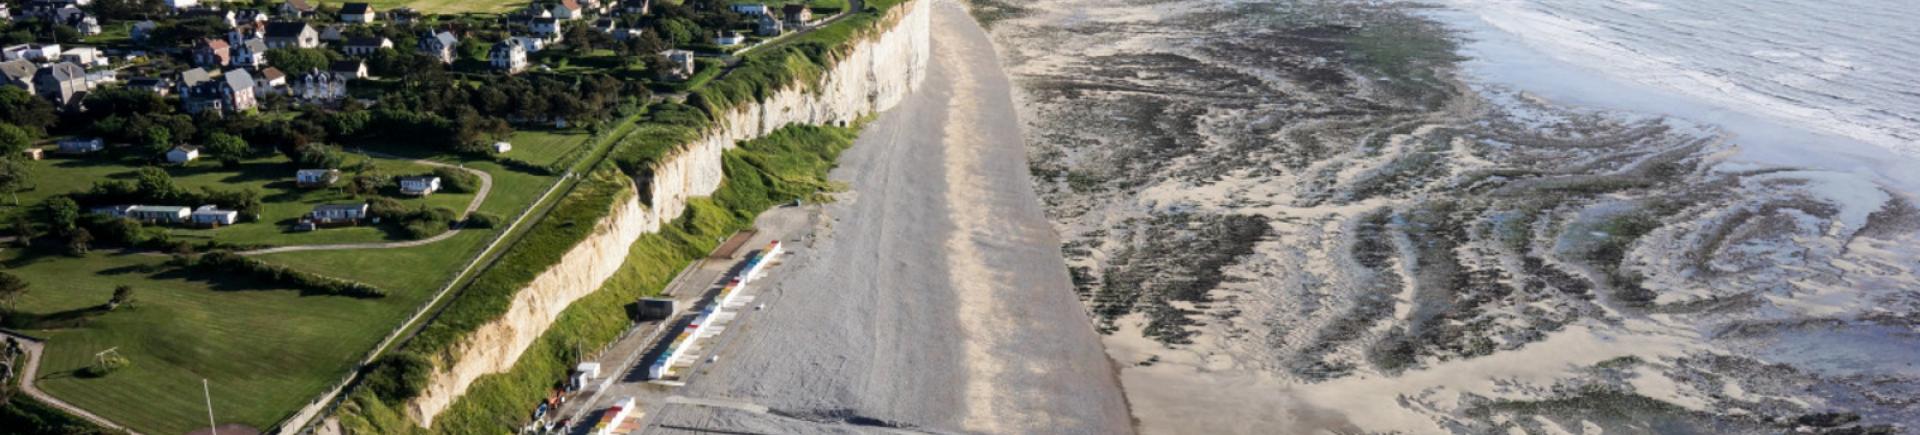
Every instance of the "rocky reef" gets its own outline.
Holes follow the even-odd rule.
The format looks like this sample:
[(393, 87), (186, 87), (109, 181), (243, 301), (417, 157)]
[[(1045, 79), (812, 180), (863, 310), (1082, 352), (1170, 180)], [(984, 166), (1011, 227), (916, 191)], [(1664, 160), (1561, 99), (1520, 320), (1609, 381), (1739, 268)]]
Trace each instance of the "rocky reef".
[(1282, 428), (1363, 432), (1561, 433), (1591, 430), (1670, 433), (1895, 432), (1920, 424), (1920, 298), (1915, 244), (1920, 217), (1912, 196), (1851, 173), (1741, 163), (1738, 143), (1713, 127), (1652, 115), (1576, 108), (1456, 77), (1454, 37), (1406, 5), (1386, 3), (1051, 0), (1028, 4), (986, 3), (975, 15), (988, 20), (1020, 88), (1034, 180), (1062, 237), (1078, 292), (1105, 333), (1143, 432), (1258, 432)]

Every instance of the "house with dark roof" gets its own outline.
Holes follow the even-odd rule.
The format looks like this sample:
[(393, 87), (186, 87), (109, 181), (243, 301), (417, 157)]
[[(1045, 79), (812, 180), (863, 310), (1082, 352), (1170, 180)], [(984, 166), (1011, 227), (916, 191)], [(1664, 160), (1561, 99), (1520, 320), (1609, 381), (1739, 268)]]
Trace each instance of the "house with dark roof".
[(230, 64), (231, 51), (228, 42), (222, 39), (208, 38), (195, 43), (192, 57), (195, 65), (205, 67), (223, 67)]
[(35, 92), (33, 79), (38, 67), (30, 61), (22, 59), (15, 59), (0, 62), (0, 77), (4, 77), (5, 84), (21, 88), (31, 93)]
[(368, 24), (377, 21), (377, 12), (369, 3), (345, 3), (340, 10), (340, 22), (353, 23)]
[(308, 219), (320, 224), (330, 224), (353, 223), (366, 218), (369, 207), (364, 203), (356, 204), (325, 204), (316, 206), (309, 214)]
[(178, 87), (178, 93), (184, 96), (188, 94), (192, 88), (201, 84), (212, 80), (212, 73), (202, 68), (193, 68), (180, 73), (176, 84)]
[(310, 103), (327, 103), (345, 98), (347, 94), (347, 80), (336, 76), (332, 73), (314, 69), (291, 80), (290, 87), (291, 95), (295, 98)]
[(65, 62), (59, 62), (40, 69), (35, 73), (33, 81), (34, 89), (43, 97), (54, 102), (56, 106), (70, 106), (78, 101), (81, 96), (90, 89), (86, 71), (77, 65)]
[(807, 27), (813, 19), (812, 11), (810, 7), (804, 4), (788, 4), (782, 7), (782, 15), (788, 28), (799, 29)]
[(342, 48), (342, 52), (350, 56), (370, 56), (382, 48), (393, 48), (394, 44), (390, 39), (383, 37), (357, 37), (353, 38), (349, 38), (346, 43)]
[(438, 59), (443, 63), (450, 64), (454, 61), (459, 40), (454, 34), (448, 31), (442, 30), (423, 35), (419, 40), (418, 47), (420, 52)]
[(255, 38), (246, 40), (240, 44), (232, 46), (229, 58), (232, 65), (252, 67), (256, 68), (265, 66), (267, 62), (264, 56), (269, 49), (264, 39)]
[(267, 94), (278, 93), (287, 88), (288, 84), (288, 80), (286, 74), (277, 68), (271, 67), (260, 68), (256, 83), (256, 96), (263, 96)]
[(145, 91), (164, 96), (169, 94), (173, 88), (171, 81), (164, 78), (150, 77), (139, 77), (130, 79), (126, 83), (125, 88)]
[(256, 99), (256, 82), (248, 71), (241, 69), (233, 69), (225, 72), (217, 79), (208, 80), (189, 87), (187, 93), (183, 95), (183, 103), (187, 112), (196, 113), (215, 111), (234, 113), (253, 109), (257, 106)]
[(312, 13), (317, 9), (307, 0), (286, 0), (279, 6), (279, 12), (285, 16), (297, 18), (304, 17)]
[(319, 32), (311, 26), (303, 22), (273, 22), (266, 25), (266, 42), (269, 48), (315, 48), (320, 46)]
[(369, 77), (368, 70), (365, 62), (358, 60), (344, 60), (334, 62), (330, 64), (329, 71), (341, 79), (364, 79)]

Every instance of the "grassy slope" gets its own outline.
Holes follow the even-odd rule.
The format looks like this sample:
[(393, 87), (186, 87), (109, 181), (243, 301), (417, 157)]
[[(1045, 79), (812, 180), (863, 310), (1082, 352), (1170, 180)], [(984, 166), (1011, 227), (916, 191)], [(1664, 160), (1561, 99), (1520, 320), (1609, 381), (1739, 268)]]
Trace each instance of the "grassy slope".
[[(378, 10), (389, 10), (400, 7), (409, 7), (425, 13), (455, 14), (470, 12), (503, 12), (526, 4), (525, 0), (370, 0), (366, 2), (372, 5)], [(324, 1), (323, 3), (336, 7), (345, 2)]]
[(569, 130), (520, 130), (513, 133), (509, 140), (515, 149), (505, 154), (506, 157), (519, 159), (538, 165), (547, 165), (567, 156), (572, 152), (588, 142), (589, 135), (585, 131), (571, 129)]
[[(296, 291), (265, 289), (260, 284), (236, 280), (205, 281), (153, 270), (167, 259), (157, 256), (97, 253), (82, 260), (57, 257), (21, 258), (18, 249), (0, 255), (11, 272), (31, 282), (33, 292), (21, 301), (19, 310), (40, 314), (84, 311), (107, 301), (116, 285), (130, 282), (137, 288), (134, 305), (98, 315), (80, 327), (30, 331), (49, 339), (39, 386), (51, 394), (115, 420), (155, 433), (181, 433), (205, 423), (199, 379), (211, 379), (214, 405), (222, 420), (263, 427), (273, 424), (316, 395), (351, 367), (351, 363), (427, 293), (396, 288), (388, 298), (367, 300), (338, 297), (302, 297)], [(133, 365), (106, 377), (90, 379), (72, 376), (75, 370), (91, 365), (95, 353), (115, 346)]]

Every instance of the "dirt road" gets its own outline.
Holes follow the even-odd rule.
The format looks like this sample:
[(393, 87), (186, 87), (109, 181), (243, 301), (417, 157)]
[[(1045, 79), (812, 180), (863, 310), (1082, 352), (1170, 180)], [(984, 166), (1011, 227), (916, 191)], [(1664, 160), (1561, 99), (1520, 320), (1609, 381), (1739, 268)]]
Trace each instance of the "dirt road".
[(907, 100), (870, 124), (832, 176), (849, 184), (851, 190), (819, 210), (811, 240), (788, 244), (794, 254), (765, 281), (757, 301), (767, 308), (747, 315), (718, 339), (718, 363), (702, 365), (678, 393), (685, 398), (648, 411), (649, 433), (720, 431), (754, 433), (888, 432), (1069, 433), (1128, 433), (1132, 428), (1115, 377), (1092, 326), (1072, 292), (1063, 258), (1028, 180), (1026, 158), (1006, 79), (985, 35), (957, 3), (934, 4), (933, 59), (925, 85)]

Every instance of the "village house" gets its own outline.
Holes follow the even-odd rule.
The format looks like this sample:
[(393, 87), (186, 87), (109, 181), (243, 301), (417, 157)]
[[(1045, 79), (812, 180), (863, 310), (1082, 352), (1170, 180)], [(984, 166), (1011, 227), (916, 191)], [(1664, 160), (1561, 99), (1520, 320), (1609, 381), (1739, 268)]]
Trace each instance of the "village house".
[(4, 76), (5, 84), (23, 89), (30, 93), (34, 93), (33, 77), (37, 71), (37, 66), (30, 61), (22, 59), (0, 61), (0, 76)]
[(454, 34), (448, 31), (441, 30), (424, 35), (419, 39), (418, 48), (420, 52), (435, 58), (444, 64), (451, 64), (455, 59), (456, 51), (459, 40)]
[(67, 23), (71, 27), (78, 33), (84, 36), (89, 36), (98, 35), (103, 32), (103, 28), (97, 18), (86, 14), (82, 14), (69, 19)]
[(177, 10), (191, 8), (198, 6), (200, 4), (199, 0), (164, 0), (163, 3), (166, 7)]
[(534, 34), (558, 42), (562, 37), (560, 36), (562, 31), (561, 22), (560, 18), (539, 18), (531, 21), (530, 26), (530, 31)]
[(190, 219), (193, 224), (206, 227), (230, 226), (237, 222), (238, 212), (233, 210), (222, 210), (212, 205), (204, 205), (193, 210), (190, 215)]
[(182, 18), (189, 19), (198, 19), (211, 17), (222, 22), (228, 27), (236, 26), (240, 24), (237, 14), (233, 11), (214, 8), (194, 8), (185, 11), (181, 14)]
[(622, 0), (620, 10), (627, 14), (644, 15), (650, 13), (650, 0)]
[(253, 27), (267, 23), (271, 20), (271, 16), (268, 12), (258, 9), (241, 9), (234, 11), (236, 26)]
[(86, 71), (77, 65), (65, 62), (58, 62), (45, 67), (36, 72), (33, 79), (34, 89), (43, 97), (53, 102), (58, 106), (71, 108), (77, 105), (80, 97), (91, 89), (87, 77)]
[(128, 217), (128, 213), (134, 205), (110, 205), (108, 206), (101, 206), (90, 209), (89, 213), (93, 214), (110, 216), (120, 218), (124, 218)]
[(315, 48), (320, 46), (319, 32), (309, 25), (303, 22), (273, 22), (266, 25), (266, 41), (269, 48)]
[(375, 37), (363, 38), (358, 37), (349, 39), (342, 49), (343, 53), (352, 56), (370, 56), (382, 48), (393, 48), (394, 44), (390, 39), (383, 37)]
[(64, 62), (68, 62), (83, 66), (107, 66), (108, 62), (107, 56), (102, 53), (98, 48), (90, 47), (74, 47), (66, 50), (60, 54), (59, 59)]
[(742, 44), (745, 40), (744, 36), (737, 32), (728, 31), (728, 32), (719, 32), (714, 39), (714, 44), (721, 46), (734, 46)]
[(278, 9), (281, 15), (293, 18), (303, 18), (316, 11), (314, 7), (307, 0), (285, 0)]
[(285, 73), (278, 69), (273, 67), (267, 67), (259, 70), (259, 75), (256, 79), (256, 97), (279, 93), (285, 90), (289, 84)]
[(777, 36), (785, 31), (785, 24), (781, 21), (770, 15), (762, 15), (757, 18), (755, 30), (756, 34), (762, 36)]
[(317, 188), (330, 186), (340, 178), (341, 172), (335, 169), (304, 169), (296, 171), (296, 186), (304, 188)]
[(269, 50), (264, 40), (255, 38), (231, 47), (229, 59), (232, 65), (258, 68), (267, 65), (265, 54)]
[(547, 45), (547, 40), (538, 37), (530, 36), (513, 36), (508, 40), (520, 45), (529, 54), (537, 53), (543, 50)]
[(40, 62), (47, 62), (57, 60), (63, 50), (62, 45), (55, 43), (46, 44), (25, 44), (7, 47), (5, 51), (7, 60), (23, 59)]
[(12, 12), (9, 5), (4, 3), (0, 3), (0, 22), (10, 22), (12, 19)]
[(730, 5), (730, 9), (734, 12), (741, 14), (753, 16), (763, 16), (770, 15), (770, 10), (766, 4), (762, 3), (735, 3)]
[(129, 36), (132, 41), (136, 43), (146, 43), (152, 35), (158, 28), (158, 23), (150, 20), (143, 20), (132, 25), (129, 31)]
[(200, 156), (200, 152), (199, 147), (187, 145), (182, 145), (174, 147), (165, 153), (165, 157), (168, 162), (174, 164), (185, 164), (197, 160)]
[(183, 103), (188, 113), (200, 113), (208, 111), (235, 113), (253, 109), (257, 106), (256, 99), (256, 83), (246, 70), (234, 69), (225, 72), (220, 78), (204, 81), (190, 87), (183, 97)]
[(524, 71), (527, 66), (527, 50), (515, 41), (510, 40), (494, 44), (489, 53), (490, 61), (494, 69), (504, 71), (509, 74), (516, 74)]
[(402, 194), (414, 196), (426, 196), (436, 192), (441, 188), (441, 179), (436, 176), (415, 176), (413, 177), (399, 177), (398, 182)]
[(58, 140), (57, 144), (59, 152), (66, 154), (83, 154), (101, 151), (105, 148), (103, 139), (96, 137), (71, 137)]
[(336, 76), (332, 73), (318, 70), (316, 69), (302, 75), (292, 81), (291, 85), (291, 95), (298, 99), (310, 103), (325, 103), (341, 100), (347, 96), (347, 80)]
[(324, 225), (348, 223), (354, 223), (367, 217), (368, 205), (364, 203), (357, 204), (325, 204), (317, 206), (309, 213), (309, 219), (316, 223)]
[(17, 44), (9, 46), (0, 47), (0, 58), (7, 61), (20, 60), (29, 60), (29, 54), (35, 51), (34, 47), (28, 44)]
[(683, 80), (691, 77), (695, 72), (695, 55), (692, 51), (676, 49), (662, 51), (660, 54), (669, 61), (671, 68), (663, 72), (668, 79)]
[(178, 223), (185, 222), (191, 214), (191, 210), (187, 207), (175, 206), (153, 206), (135, 205), (128, 207), (125, 211), (125, 217), (145, 223)]
[(325, 43), (343, 43), (347, 38), (344, 25), (336, 24), (325, 26), (319, 29), (319, 40)]
[(493, 146), (494, 152), (497, 154), (503, 154), (509, 152), (513, 149), (511, 143), (502, 141), (500, 142), (496, 142)]
[(812, 11), (810, 7), (804, 4), (787, 4), (782, 9), (782, 14), (786, 23), (786, 27), (793, 29), (804, 29), (810, 24), (813, 18)]
[(29, 160), (42, 160), (44, 157), (44, 149), (37, 147), (30, 147), (23, 150), (23, 157)]
[(551, 11), (553, 18), (560, 20), (567, 21), (581, 19), (586, 15), (584, 10), (577, 0), (561, 0)]
[(177, 93), (183, 96), (187, 95), (193, 87), (197, 86), (210, 80), (212, 76), (210, 72), (202, 68), (195, 68), (180, 72), (176, 85), (178, 89)]
[(365, 79), (370, 77), (365, 61), (357, 60), (344, 60), (331, 63), (328, 70), (342, 80), (357, 79)]
[(340, 21), (347, 23), (369, 24), (377, 21), (377, 12), (369, 3), (345, 3), (340, 10)]
[(222, 67), (230, 65), (231, 50), (227, 40), (209, 38), (198, 41), (193, 48), (193, 61), (195, 65), (205, 67)]

